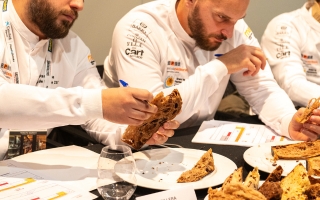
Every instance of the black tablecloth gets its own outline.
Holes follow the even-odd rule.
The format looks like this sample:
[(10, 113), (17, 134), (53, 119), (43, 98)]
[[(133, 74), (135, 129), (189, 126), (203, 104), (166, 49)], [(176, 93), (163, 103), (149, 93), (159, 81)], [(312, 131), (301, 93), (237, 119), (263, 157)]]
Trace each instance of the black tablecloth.
[[(243, 177), (246, 177), (249, 171), (250, 171), (254, 168), (245, 163), (243, 158), (243, 154), (249, 147), (244, 147), (228, 145), (203, 144), (197, 143), (192, 143), (191, 141), (195, 134), (198, 130), (199, 126), (195, 127), (191, 127), (183, 129), (176, 130), (174, 136), (167, 141), (167, 143), (178, 144), (185, 148), (199, 149), (207, 151), (210, 148), (212, 148), (213, 152), (224, 156), (230, 159), (239, 167), (243, 166)], [(135, 197), (142, 196), (160, 191), (141, 187), (137, 187), (137, 188), (133, 196), (130, 200), (134, 200)], [(250, 117), (238, 118), (231, 121), (250, 123), (253, 124), (262, 124), (262, 123), (257, 116), (251, 116)], [(197, 199), (203, 200), (207, 194), (207, 189), (196, 190)], [(98, 153), (99, 153), (104, 146), (100, 144), (95, 144), (97, 145), (93, 145), (86, 147), (86, 148)], [(268, 174), (260, 171), (260, 179), (265, 180)], [(98, 190), (90, 191), (99, 196)], [(96, 200), (104, 200), (101, 196)], [(158, 148), (156, 147), (150, 146), (149, 148)], [(220, 187), (220, 185), (215, 187)]]

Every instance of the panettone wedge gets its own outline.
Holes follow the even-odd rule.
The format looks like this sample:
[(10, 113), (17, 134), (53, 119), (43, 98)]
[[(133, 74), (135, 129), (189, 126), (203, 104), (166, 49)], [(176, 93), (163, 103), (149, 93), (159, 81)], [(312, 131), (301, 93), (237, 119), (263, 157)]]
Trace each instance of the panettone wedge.
[(307, 189), (308, 189), (310, 185), (310, 181), (309, 181), (306, 169), (300, 162), (286, 177), (281, 180), (280, 185), (283, 190), (283, 192), (281, 200), (305, 200), (307, 199), (307, 195), (305, 193)]
[(212, 149), (211, 148), (205, 153), (204, 153), (200, 159), (193, 168), (187, 171), (183, 172), (177, 180), (178, 183), (194, 182), (199, 180), (214, 171), (215, 167), (214, 166), (214, 161), (212, 153)]

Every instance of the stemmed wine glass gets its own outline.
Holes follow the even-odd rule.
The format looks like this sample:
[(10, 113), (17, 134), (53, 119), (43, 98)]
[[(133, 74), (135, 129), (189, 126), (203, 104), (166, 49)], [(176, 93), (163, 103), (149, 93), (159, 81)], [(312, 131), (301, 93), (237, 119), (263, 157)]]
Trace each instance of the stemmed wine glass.
[(102, 197), (106, 200), (128, 200), (133, 194), (136, 188), (137, 184), (135, 175), (136, 167), (135, 161), (130, 147), (123, 145), (111, 145), (103, 148), (100, 154), (98, 165), (98, 173), (97, 186), (98, 190)]

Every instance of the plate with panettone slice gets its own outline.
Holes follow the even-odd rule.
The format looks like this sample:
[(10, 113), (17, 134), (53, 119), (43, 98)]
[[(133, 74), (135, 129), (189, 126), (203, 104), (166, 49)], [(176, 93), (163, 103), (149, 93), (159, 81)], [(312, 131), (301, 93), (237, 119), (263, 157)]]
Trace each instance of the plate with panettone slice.
[(297, 164), (300, 163), (305, 167), (306, 167), (306, 160), (304, 159), (293, 159), (289, 160), (283, 159), (275, 159), (273, 154), (272, 151), (272, 147), (276, 146), (294, 144), (301, 143), (301, 141), (284, 141), (280, 142), (273, 142), (261, 144), (252, 147), (246, 150), (243, 155), (244, 160), (251, 166), (255, 167), (256, 166), (262, 171), (269, 173), (271, 173), (278, 165), (282, 165), (283, 171), (282, 176), (285, 176), (292, 171)]
[[(213, 171), (207, 174), (199, 180), (194, 181), (194, 182), (178, 183), (178, 179), (181, 178), (183, 173), (192, 176), (192, 169), (197, 165), (201, 165), (201, 160), (209, 150), (207, 151), (195, 149), (179, 148), (158, 148), (160, 149), (155, 149), (140, 151), (133, 154), (136, 162), (137, 171), (136, 175), (137, 181), (137, 185), (142, 187), (161, 190), (166, 190), (188, 185), (192, 185), (195, 190), (202, 189), (221, 184), (237, 167), (235, 163), (228, 158), (216, 153), (211, 153), (214, 161), (213, 165), (214, 165)], [(188, 170), (191, 173), (187, 173)]]

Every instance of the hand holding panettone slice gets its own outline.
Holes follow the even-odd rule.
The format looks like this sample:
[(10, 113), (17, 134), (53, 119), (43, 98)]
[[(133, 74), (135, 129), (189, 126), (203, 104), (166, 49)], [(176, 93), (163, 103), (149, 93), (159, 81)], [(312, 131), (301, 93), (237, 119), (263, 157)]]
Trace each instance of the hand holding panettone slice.
[(295, 120), (300, 123), (304, 123), (309, 120), (309, 119), (311, 116), (313, 112), (313, 110), (314, 110), (320, 107), (320, 97), (318, 98), (313, 98), (309, 101), (308, 105), (305, 110), (302, 116), (301, 116), (297, 119)]
[(128, 144), (137, 150), (141, 148), (152, 136), (164, 123), (173, 119), (178, 115), (182, 107), (182, 100), (179, 91), (175, 88), (168, 96), (164, 97), (163, 92), (161, 92), (149, 103), (156, 105), (158, 108), (158, 110), (155, 114), (138, 126), (129, 125), (125, 131), (122, 137), (122, 141)]

